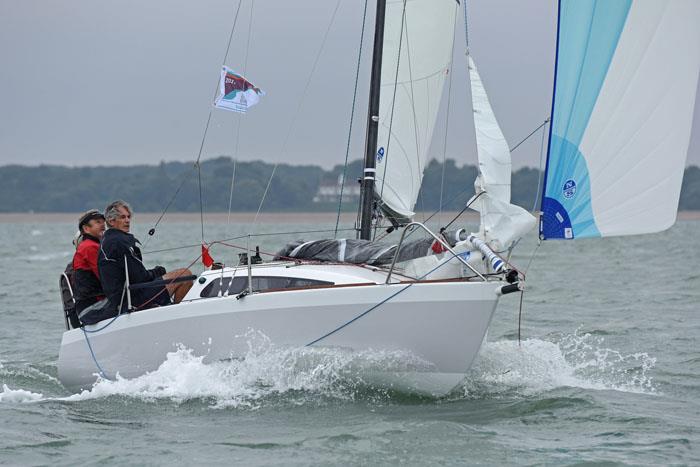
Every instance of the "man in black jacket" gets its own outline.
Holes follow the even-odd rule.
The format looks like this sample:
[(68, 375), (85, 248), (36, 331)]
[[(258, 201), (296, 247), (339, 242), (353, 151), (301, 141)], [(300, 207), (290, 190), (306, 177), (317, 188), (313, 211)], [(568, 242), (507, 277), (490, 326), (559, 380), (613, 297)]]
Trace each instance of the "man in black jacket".
[[(103, 290), (108, 299), (113, 310), (118, 310), (121, 303), (122, 312), (128, 309), (128, 302), (124, 287), (125, 281), (125, 263), (129, 273), (129, 284), (139, 284), (162, 279), (167, 280), (192, 274), (188, 269), (178, 269), (167, 273), (164, 267), (158, 266), (152, 269), (148, 269), (144, 266), (138, 240), (129, 232), (132, 213), (130, 206), (122, 200), (117, 200), (109, 204), (105, 210), (105, 218), (109, 229), (103, 234), (98, 262), (99, 271)], [(133, 309), (139, 310), (171, 304), (171, 294), (176, 304), (181, 301), (191, 287), (192, 282), (181, 282), (164, 286), (149, 287), (131, 291), (131, 305)]]

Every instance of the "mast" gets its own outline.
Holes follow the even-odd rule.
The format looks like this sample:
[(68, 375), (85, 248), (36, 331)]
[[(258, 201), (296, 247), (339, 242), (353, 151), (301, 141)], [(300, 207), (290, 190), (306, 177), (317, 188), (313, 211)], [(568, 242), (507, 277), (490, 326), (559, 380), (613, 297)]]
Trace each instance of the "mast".
[(365, 158), (360, 201), (360, 239), (371, 240), (371, 228), (374, 194), (377, 143), (379, 122), (381, 70), (386, 4), (386, 0), (377, 0), (372, 66), (371, 72), (369, 101), (367, 125)]

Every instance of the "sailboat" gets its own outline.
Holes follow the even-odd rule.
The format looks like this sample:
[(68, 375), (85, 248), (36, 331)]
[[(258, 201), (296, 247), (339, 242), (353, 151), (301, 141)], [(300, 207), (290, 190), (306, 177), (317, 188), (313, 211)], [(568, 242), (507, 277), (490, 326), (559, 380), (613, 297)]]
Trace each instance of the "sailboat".
[[(510, 151), (493, 112), (472, 56), (468, 60), (479, 169), (470, 206), (481, 214), (479, 231), (432, 231), (414, 219), (414, 209), (445, 84), (451, 65), (455, 25), (461, 5), (454, 0), (377, 1), (358, 239), (318, 240), (291, 245), (272, 261), (261, 261), (249, 251), (241, 265), (202, 272), (181, 304), (119, 315), (99, 323), (68, 330), (63, 334), (58, 363), (59, 380), (68, 388), (88, 387), (99, 378), (132, 378), (157, 369), (170, 353), (182, 345), (209, 362), (243, 357), (247, 350), (246, 331), (260, 332), (278, 346), (329, 348), (347, 351), (399, 351), (412, 357), (399, 368), (368, 368), (362, 380), (399, 389), (442, 396), (460, 384), (477, 356), (501, 296), (522, 290), (524, 277), (508, 261), (508, 252), (538, 222), (529, 212), (510, 203)], [(560, 0), (559, 7), (556, 63), (550, 133), (539, 227), (541, 239), (569, 239), (656, 232), (674, 223), (690, 134), (700, 59), (700, 3), (690, 0)], [(378, 222), (388, 222), (402, 231), (398, 245), (387, 245), (371, 241)], [(410, 240), (407, 232), (424, 231), (424, 240)]]

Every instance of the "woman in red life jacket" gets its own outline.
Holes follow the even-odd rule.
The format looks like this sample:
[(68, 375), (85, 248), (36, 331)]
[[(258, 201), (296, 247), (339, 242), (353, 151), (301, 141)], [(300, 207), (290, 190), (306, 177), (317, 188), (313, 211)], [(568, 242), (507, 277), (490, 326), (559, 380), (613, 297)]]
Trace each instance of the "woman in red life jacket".
[(100, 211), (95, 209), (85, 212), (80, 218), (78, 224), (80, 235), (73, 259), (74, 279), (74, 293), (76, 308), (78, 314), (91, 305), (104, 298), (104, 294), (101, 286), (97, 264), (100, 241), (105, 230), (105, 218)]

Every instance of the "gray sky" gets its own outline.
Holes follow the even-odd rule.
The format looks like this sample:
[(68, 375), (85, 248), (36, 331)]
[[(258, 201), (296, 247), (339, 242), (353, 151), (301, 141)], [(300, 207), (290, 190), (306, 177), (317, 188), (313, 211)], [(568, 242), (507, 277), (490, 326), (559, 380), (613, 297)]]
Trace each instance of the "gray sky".
[[(65, 164), (70, 165), (155, 164), (162, 160), (194, 160), (197, 156), (238, 0), (177, 1), (153, 0), (96, 1), (92, 0), (0, 0), (0, 164)], [(362, 0), (342, 0), (305, 96), (304, 91), (314, 62), (336, 6), (336, 0), (256, 0), (251, 17), (251, 0), (244, 0), (226, 63), (267, 92), (261, 103), (243, 116), (215, 109), (202, 158), (229, 155), (245, 160), (260, 159), (272, 162), (311, 163), (329, 167), (344, 161), (362, 14)], [(555, 0), (473, 0), (469, 2), (471, 49), (509, 144), (514, 145), (549, 116), (556, 23)], [(433, 146), (434, 157), (441, 158), (444, 152), (461, 163), (476, 161), (465, 76), (464, 35), (460, 24), (455, 49), (447, 146), (443, 135), (447, 116), (445, 104)], [(372, 28), (368, 26), (350, 159), (362, 157)], [(538, 166), (540, 142), (539, 134), (513, 153), (514, 166)], [(700, 165), (700, 120), (697, 109), (688, 162)], [(240, 136), (237, 144), (236, 129), (240, 122)], [(369, 2), (370, 20), (375, 4)], [(250, 26), (250, 47), (245, 48)]]

